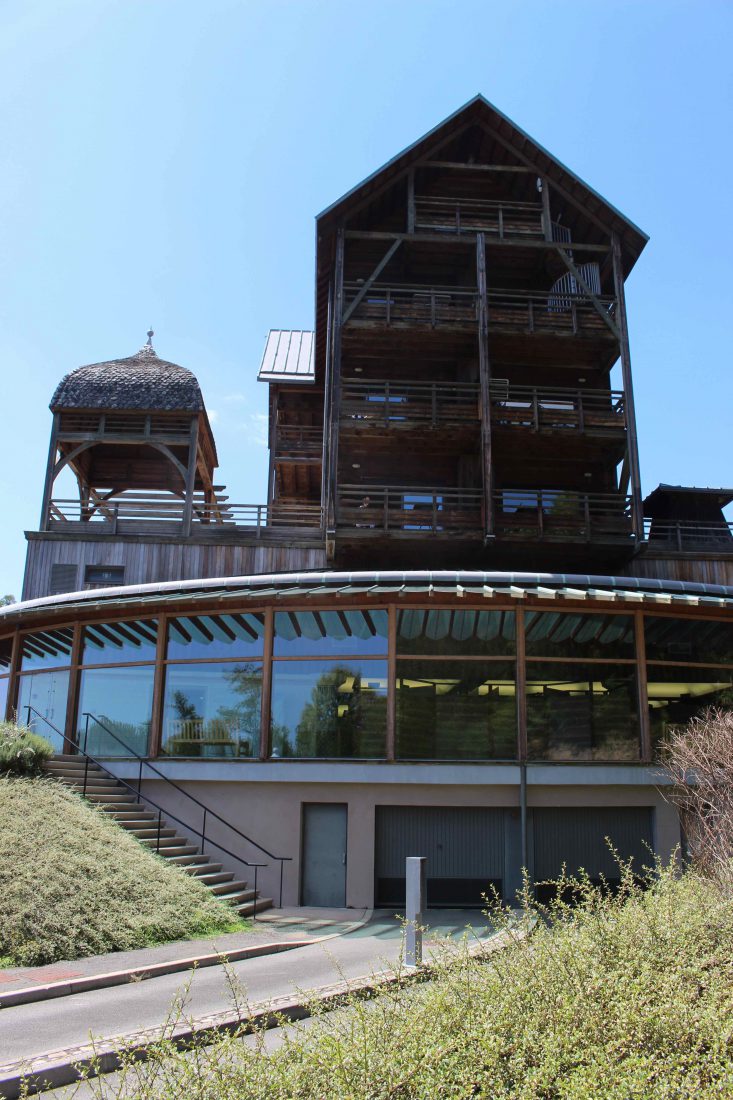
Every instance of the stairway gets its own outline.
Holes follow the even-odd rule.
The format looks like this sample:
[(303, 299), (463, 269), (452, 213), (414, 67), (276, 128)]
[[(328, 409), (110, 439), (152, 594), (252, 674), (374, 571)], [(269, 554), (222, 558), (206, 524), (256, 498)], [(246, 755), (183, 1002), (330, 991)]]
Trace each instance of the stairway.
[[(158, 854), (204, 884), (218, 899), (226, 902), (242, 917), (251, 916), (255, 911), (255, 899), (257, 914), (272, 907), (272, 899), (260, 897), (245, 881), (236, 880), (234, 873), (223, 870), (221, 864), (212, 862), (211, 858), (169, 826), (164, 817), (158, 832), (158, 814), (146, 808), (129, 789), (100, 767), (90, 762), (87, 772), (85, 797), (146, 847), (154, 851), (158, 848)], [(85, 760), (77, 755), (57, 755), (46, 763), (45, 769), (48, 774), (76, 792), (82, 793), (84, 786)]]

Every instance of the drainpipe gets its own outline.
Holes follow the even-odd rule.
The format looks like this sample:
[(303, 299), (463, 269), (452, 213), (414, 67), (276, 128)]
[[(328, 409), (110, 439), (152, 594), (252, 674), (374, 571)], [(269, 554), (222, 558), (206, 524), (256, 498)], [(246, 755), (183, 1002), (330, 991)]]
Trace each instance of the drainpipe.
[(527, 767), (525, 762), (520, 763), (520, 817), (521, 839), (521, 857), (522, 867), (528, 871), (528, 848), (527, 825)]

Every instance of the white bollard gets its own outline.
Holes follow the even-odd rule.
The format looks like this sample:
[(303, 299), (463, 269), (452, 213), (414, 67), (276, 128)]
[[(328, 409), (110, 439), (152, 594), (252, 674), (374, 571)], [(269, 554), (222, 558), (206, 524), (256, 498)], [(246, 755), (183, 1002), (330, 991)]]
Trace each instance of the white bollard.
[(426, 894), (426, 857), (406, 857), (406, 921), (405, 962), (407, 966), (419, 966), (422, 961), (422, 936), (423, 916)]

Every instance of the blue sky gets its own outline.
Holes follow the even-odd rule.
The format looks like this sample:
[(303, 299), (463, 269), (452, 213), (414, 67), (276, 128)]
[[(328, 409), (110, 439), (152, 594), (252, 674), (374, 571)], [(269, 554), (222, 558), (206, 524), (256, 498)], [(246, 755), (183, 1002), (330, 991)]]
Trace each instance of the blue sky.
[(254, 380), (269, 327), (311, 327), (313, 317), (314, 216), (358, 181), (480, 91), (649, 234), (652, 238), (627, 285), (644, 491), (661, 481), (703, 485), (733, 483), (730, 459), (730, 263), (733, 250), (731, 119), (733, 5), (727, 0), (583, 0), (372, 0), (367, 6), (326, 0), (0, 0), (0, 364), (4, 402), (0, 590), (20, 594), (24, 553), (23, 530), (37, 526), (50, 423), (48, 401), (61, 376), (78, 365), (134, 353), (152, 321), (158, 353), (196, 372), (213, 416), (221, 466), (218, 475), (235, 503), (262, 502), (266, 490), (265, 387)]

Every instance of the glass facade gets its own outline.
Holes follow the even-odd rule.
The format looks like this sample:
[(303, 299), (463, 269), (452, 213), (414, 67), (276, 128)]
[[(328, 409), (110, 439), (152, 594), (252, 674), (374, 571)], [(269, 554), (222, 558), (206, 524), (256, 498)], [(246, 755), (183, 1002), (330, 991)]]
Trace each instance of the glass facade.
[(152, 718), (154, 666), (133, 666), (89, 668), (82, 671), (80, 680), (77, 725), (78, 744), (91, 755), (97, 757), (121, 757), (147, 754)]
[(212, 757), (254, 757), (259, 756), (262, 665), (255, 662), (212, 663), (169, 665), (166, 674), (161, 749), (166, 755)]
[[(11, 675), (12, 639), (0, 639), (0, 704), (24, 722), (30, 706), (31, 724), (61, 748), (64, 740), (48, 724), (64, 729), (70, 698), (76, 699), (70, 737), (85, 739), (91, 755), (121, 756), (154, 751), (152, 732), (164, 755), (195, 758), (358, 759), (513, 761), (520, 758), (521, 731), (526, 730), (529, 761), (637, 762), (643, 745), (658, 740), (708, 706), (733, 706), (733, 622), (711, 617), (565, 609), (554, 605), (523, 609), (487, 607), (377, 607), (213, 612), (165, 617), (165, 659), (158, 665), (160, 621), (150, 618), (75, 626), (71, 625), (21, 632), (16, 678)], [(640, 714), (640, 677), (645, 680), (649, 716)], [(635, 651), (636, 625), (644, 633), (646, 659)], [(80, 658), (72, 663), (78, 635)]]
[(320, 661), (306, 660), (273, 662), (271, 717), (271, 753), (273, 757), (384, 758), (386, 750), (387, 661), (353, 659), (341, 661)]

